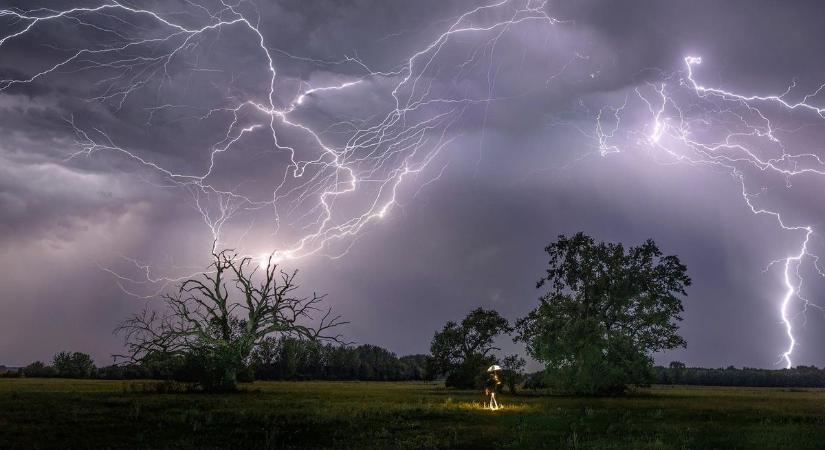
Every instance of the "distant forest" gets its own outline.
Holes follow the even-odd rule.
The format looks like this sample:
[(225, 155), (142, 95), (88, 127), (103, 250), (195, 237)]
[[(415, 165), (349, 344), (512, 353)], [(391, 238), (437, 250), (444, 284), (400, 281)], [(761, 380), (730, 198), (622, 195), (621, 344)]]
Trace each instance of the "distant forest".
[[(426, 355), (411, 355), (399, 357), (384, 348), (372, 345), (350, 346), (327, 344), (306, 340), (284, 338), (280, 339), (269, 339), (257, 348), (250, 359), (248, 366), (238, 374), (239, 381), (270, 380), (340, 380), (395, 381), (420, 380), (428, 379), (427, 362), (430, 358)], [(44, 377), (118, 379), (148, 379), (171, 380), (187, 382), (195, 380), (203, 369), (200, 361), (184, 357), (149, 358), (140, 362), (116, 364), (97, 368), (88, 354), (61, 352), (56, 355), (50, 363), (36, 361), (24, 367), (12, 370), (0, 371), (0, 377)]]
[(751, 368), (736, 368), (732, 367), (713, 369), (708, 368), (686, 367), (683, 363), (673, 362), (667, 367), (656, 366), (653, 370), (653, 384), (675, 385), (737, 386), (752, 387), (825, 387), (825, 369), (821, 369), (814, 366), (798, 366), (794, 368), (774, 370)]
[[(772, 387), (795, 388), (820, 388), (825, 387), (825, 369), (821, 369), (814, 366), (799, 366), (789, 369), (778, 369), (736, 368), (732, 366), (725, 368), (712, 368), (688, 367), (682, 363), (677, 361), (671, 363), (668, 367), (658, 366), (653, 367), (649, 379), (649, 384), (666, 385), (686, 385), (736, 387)], [(540, 371), (527, 376), (523, 388), (528, 389), (547, 389), (544, 372)]]
[[(375, 345), (349, 346), (326, 344), (303, 340), (285, 338), (269, 340), (254, 353), (247, 369), (238, 375), (241, 381), (266, 380), (334, 380), (401, 381), (431, 380), (437, 377), (431, 371), (430, 355), (419, 354), (398, 357), (390, 351)], [(38, 361), (21, 368), (7, 369), (0, 365), (0, 377), (47, 377), (113, 379), (150, 379), (188, 381), (195, 377), (196, 365), (183, 358), (156, 359), (137, 363), (129, 363), (97, 367), (89, 356), (83, 353), (60, 352), (48, 363)], [(673, 362), (667, 367), (657, 366), (652, 369), (650, 384), (761, 387), (784, 387), (788, 388), (825, 387), (825, 370), (812, 366), (799, 366), (795, 368), (774, 370), (750, 368), (712, 368), (689, 367), (679, 362)], [(543, 371), (526, 376), (525, 389), (545, 388), (542, 381)]]

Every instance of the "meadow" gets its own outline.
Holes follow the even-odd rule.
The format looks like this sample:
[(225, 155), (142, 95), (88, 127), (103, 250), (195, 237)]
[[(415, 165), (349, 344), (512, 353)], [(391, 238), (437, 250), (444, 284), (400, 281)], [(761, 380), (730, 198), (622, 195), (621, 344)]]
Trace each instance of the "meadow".
[(503, 410), (484, 410), (479, 392), (448, 390), (437, 383), (343, 382), (258, 382), (243, 386), (243, 393), (220, 395), (189, 393), (156, 393), (152, 382), (46, 379), (0, 379), (0, 448), (26, 449), (39, 448), (326, 448), (354, 449), (369, 448), (607, 448), (611, 449), (796, 448), (822, 448), (825, 441), (825, 389), (793, 389), (685, 387), (653, 387), (615, 398), (587, 398), (528, 393), (517, 396), (502, 395)]

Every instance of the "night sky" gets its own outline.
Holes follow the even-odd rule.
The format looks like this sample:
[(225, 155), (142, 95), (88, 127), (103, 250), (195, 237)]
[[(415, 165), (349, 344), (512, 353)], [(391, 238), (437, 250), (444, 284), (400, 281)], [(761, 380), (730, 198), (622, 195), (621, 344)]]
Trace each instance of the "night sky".
[[(121, 319), (153, 302), (149, 297), (208, 265), (212, 242), (254, 257), (279, 250), (284, 267), (300, 269), (303, 288), (329, 294), (329, 303), (351, 323), (342, 331), (350, 341), (380, 345), (400, 354), (427, 352), (434, 331), (478, 306), (494, 308), (513, 321), (537, 305), (535, 284), (547, 263), (543, 248), (559, 235), (584, 231), (597, 239), (635, 245), (652, 237), (666, 254), (679, 254), (692, 279), (681, 329), (688, 348), (656, 356), (662, 364), (677, 359), (690, 365), (780, 368), (789, 340), (780, 313), (787, 271), (793, 291), (786, 313), (797, 341), (792, 364), (825, 366), (823, 311), (816, 306), (825, 290), (816, 255), (823, 255), (825, 156), (825, 96), (816, 91), (825, 80), (825, 5), (820, 2), (743, 1), (569, 1), (504, 0), (499, 3), (437, 0), (295, 0), (225, 4), (206, 0), (106, 3), (94, 1), (0, 2), (0, 293), (0, 363), (20, 366), (63, 350), (89, 352), (101, 366), (123, 347), (112, 331)], [(697, 84), (732, 94), (699, 93), (688, 77), (686, 56), (703, 58), (691, 68)], [(800, 253), (809, 228), (807, 251), (797, 260), (784, 260)], [(740, 96), (785, 96), (760, 99), (734, 98)]]

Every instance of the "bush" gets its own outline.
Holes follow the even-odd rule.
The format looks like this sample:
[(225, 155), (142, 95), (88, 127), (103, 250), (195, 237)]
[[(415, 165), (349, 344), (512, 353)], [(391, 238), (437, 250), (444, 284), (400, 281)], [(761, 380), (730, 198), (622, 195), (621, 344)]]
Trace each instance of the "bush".
[(237, 372), (237, 381), (240, 383), (251, 383), (255, 381), (255, 374), (253, 369), (249, 366), (245, 366)]
[(145, 381), (131, 382), (124, 387), (124, 391), (131, 393), (154, 394), (165, 394), (188, 393), (196, 392), (195, 386), (190, 383), (183, 383), (172, 380), (158, 381)]
[(448, 375), (445, 381), (445, 386), (463, 389), (480, 389), (483, 385), (486, 375), (487, 377), (486, 369), (495, 362), (493, 359), (481, 357), (479, 354), (467, 359), (461, 364), (453, 369)]
[(117, 365), (111, 365), (109, 366), (102, 367), (97, 370), (97, 378), (112, 380), (121, 380), (126, 378), (126, 367)]
[(539, 371), (527, 375), (525, 380), (523, 384), (523, 389), (549, 389), (549, 384), (547, 381), (547, 374), (543, 371)]
[(187, 355), (183, 362), (182, 370), (177, 373), (176, 381), (193, 382), (199, 385), (204, 391), (217, 393), (234, 391), (237, 389), (238, 371), (243, 368), (235, 366), (237, 360), (228, 349), (222, 352), (200, 351)]
[(23, 368), (23, 374), (25, 377), (34, 378), (53, 377), (57, 375), (57, 373), (54, 367), (45, 365), (42, 361), (37, 361), (30, 364)]
[(431, 368), (432, 364), (430, 355), (418, 354), (402, 356), (399, 359), (402, 369), (401, 379), (406, 380), (422, 380), (431, 381), (434, 377)]
[(71, 353), (63, 351), (54, 356), (53, 363), (55, 369), (58, 377), (69, 378), (90, 378), (96, 371), (93, 361), (89, 355), (78, 352)]
[(577, 352), (578, 357), (576, 363), (555, 367), (551, 367), (546, 370), (551, 387), (567, 392), (571, 392), (583, 395), (611, 395), (620, 394), (626, 391), (628, 385), (633, 384), (641, 387), (650, 383), (652, 363), (651, 358), (633, 348), (631, 344), (621, 345), (625, 340), (616, 338), (609, 343), (606, 353), (600, 346), (584, 341)]

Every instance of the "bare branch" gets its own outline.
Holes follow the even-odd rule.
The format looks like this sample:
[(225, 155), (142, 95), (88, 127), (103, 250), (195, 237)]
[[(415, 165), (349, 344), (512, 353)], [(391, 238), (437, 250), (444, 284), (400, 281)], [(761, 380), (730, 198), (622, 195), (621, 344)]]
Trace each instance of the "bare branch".
[[(239, 257), (232, 249), (213, 253), (213, 262), (199, 279), (189, 279), (182, 282), (175, 294), (162, 296), (165, 306), (162, 313), (147, 309), (121, 323), (115, 332), (124, 336), (128, 353), (118, 357), (130, 362), (140, 361), (157, 354), (181, 356), (194, 353), (212, 355), (229, 352), (238, 368), (244, 364), (256, 346), (269, 337), (284, 336), (344, 343), (342, 335), (333, 331), (346, 323), (329, 308), (320, 307), (326, 295), (303, 297), (292, 295), (300, 288), (296, 281), (298, 271), (286, 272), (270, 259), (265, 270), (258, 272), (258, 267), (250, 268), (254, 263), (250, 257)], [(240, 301), (231, 301), (229, 286), (232, 292), (240, 295)], [(317, 322), (312, 315), (319, 312), (323, 312)]]

